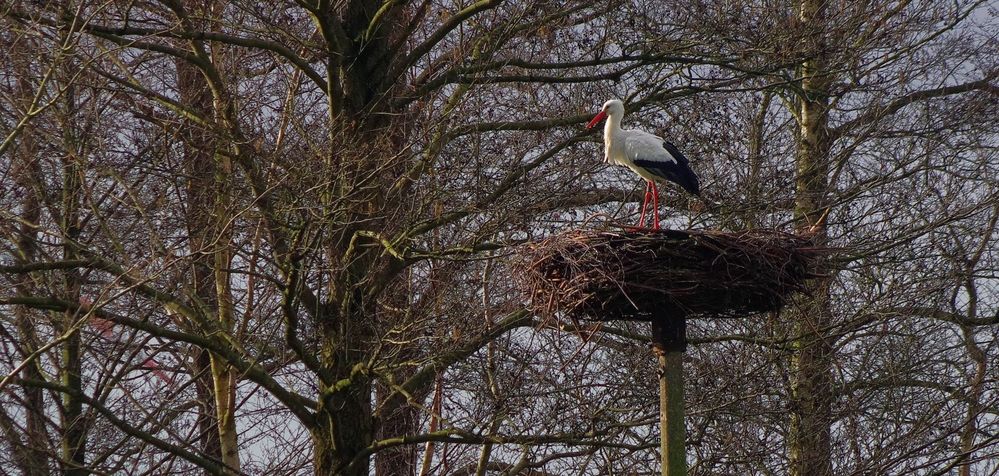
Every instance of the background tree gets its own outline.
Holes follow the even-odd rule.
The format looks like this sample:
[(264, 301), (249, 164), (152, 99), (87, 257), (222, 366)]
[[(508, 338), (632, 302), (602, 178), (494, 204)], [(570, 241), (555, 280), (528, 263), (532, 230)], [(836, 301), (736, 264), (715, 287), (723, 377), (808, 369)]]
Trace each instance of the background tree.
[(164, 2), (16, 2), (4, 4), (2, 185), (2, 309), (2, 459), (27, 474), (82, 468), (96, 472), (149, 472), (379, 474), (599, 474), (655, 471), (658, 466), (654, 366), (643, 325), (599, 326), (541, 321), (525, 312), (506, 265), (512, 245), (595, 220), (594, 212), (632, 220), (635, 185), (625, 170), (601, 168), (597, 137), (581, 127), (604, 99), (627, 98), (631, 124), (662, 132), (691, 156), (716, 207), (706, 211), (671, 194), (673, 227), (805, 227), (831, 209), (823, 240), (845, 250), (816, 291), (779, 316), (692, 324), (688, 392), (689, 458), (693, 474), (988, 472), (997, 447), (988, 425), (995, 417), (995, 262), (995, 26), (986, 2), (628, 2)]

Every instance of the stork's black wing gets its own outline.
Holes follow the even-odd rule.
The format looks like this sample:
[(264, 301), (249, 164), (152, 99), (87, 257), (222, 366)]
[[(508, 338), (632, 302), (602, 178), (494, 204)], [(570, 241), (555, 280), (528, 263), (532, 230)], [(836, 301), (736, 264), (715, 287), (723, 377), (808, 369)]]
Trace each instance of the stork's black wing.
[(698, 176), (689, 168), (689, 160), (671, 143), (667, 141), (663, 141), (663, 147), (672, 157), (673, 161), (654, 160), (650, 160), (639, 158), (633, 159), (634, 164), (647, 170), (651, 173), (666, 180), (680, 185), (684, 190), (693, 195), (700, 196), (699, 183)]

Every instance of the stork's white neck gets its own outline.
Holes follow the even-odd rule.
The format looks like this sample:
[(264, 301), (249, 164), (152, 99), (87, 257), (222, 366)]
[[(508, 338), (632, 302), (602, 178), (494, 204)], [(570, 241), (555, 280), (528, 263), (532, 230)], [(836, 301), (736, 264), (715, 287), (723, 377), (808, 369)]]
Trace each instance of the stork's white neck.
[(621, 122), (622, 118), (621, 115), (615, 114), (609, 114), (605, 122), (604, 131), (605, 137), (609, 138), (611, 137), (621, 130)]

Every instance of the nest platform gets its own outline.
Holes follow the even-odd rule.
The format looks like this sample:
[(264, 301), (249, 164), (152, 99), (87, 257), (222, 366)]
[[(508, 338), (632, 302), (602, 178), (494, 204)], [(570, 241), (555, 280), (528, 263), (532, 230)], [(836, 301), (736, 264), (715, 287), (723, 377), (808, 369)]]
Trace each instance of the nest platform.
[(818, 277), (814, 270), (825, 250), (815, 246), (810, 237), (769, 230), (754, 230), (739, 232), (663, 230), (609, 231), (575, 230), (523, 246), (516, 265), (521, 285), (529, 295), (534, 311), (543, 315), (585, 320), (629, 320), (650, 321), (655, 316), (668, 315), (678, 317), (733, 318), (779, 310), (795, 292), (805, 291), (806, 280)]

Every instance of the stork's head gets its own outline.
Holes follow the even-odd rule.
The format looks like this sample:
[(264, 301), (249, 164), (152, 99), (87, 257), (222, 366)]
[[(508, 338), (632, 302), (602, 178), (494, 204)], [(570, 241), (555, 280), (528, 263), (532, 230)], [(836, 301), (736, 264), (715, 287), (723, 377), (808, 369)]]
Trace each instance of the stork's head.
[(625, 111), (622, 101), (616, 99), (612, 99), (604, 103), (601, 110), (587, 125), (587, 129), (594, 127), (601, 121), (609, 116), (617, 118), (622, 117)]

